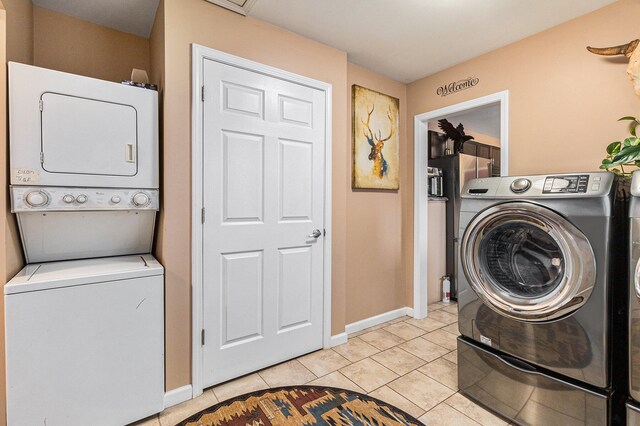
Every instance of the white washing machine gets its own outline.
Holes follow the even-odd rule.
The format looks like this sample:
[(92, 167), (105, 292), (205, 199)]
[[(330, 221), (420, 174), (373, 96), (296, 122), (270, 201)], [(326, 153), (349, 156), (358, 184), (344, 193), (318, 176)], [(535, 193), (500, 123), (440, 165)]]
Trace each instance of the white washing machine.
[(28, 265), (5, 286), (7, 401), (7, 421), (9, 426), (44, 425), (51, 426), (124, 425), (162, 411), (164, 394), (164, 354), (163, 267), (150, 255), (143, 255), (44, 263)]

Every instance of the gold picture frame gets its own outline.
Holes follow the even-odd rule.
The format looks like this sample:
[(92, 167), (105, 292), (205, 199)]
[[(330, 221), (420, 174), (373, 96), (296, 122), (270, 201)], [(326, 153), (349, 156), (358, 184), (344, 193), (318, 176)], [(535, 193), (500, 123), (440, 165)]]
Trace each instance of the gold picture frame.
[(399, 190), (399, 184), (399, 99), (353, 84), (352, 89), (352, 189), (360, 189)]

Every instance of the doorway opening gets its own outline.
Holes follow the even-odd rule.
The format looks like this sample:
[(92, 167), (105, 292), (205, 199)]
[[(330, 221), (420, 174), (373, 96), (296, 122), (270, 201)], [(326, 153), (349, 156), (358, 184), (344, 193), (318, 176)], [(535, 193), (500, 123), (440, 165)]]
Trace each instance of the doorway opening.
[[(419, 318), (427, 317), (427, 304), (440, 296), (440, 275), (449, 275), (452, 279), (452, 289), (455, 293), (457, 262), (457, 219), (459, 204), (459, 193), (465, 181), (473, 178), (508, 175), (508, 90), (496, 93), (414, 116), (414, 317)], [(455, 127), (462, 123), (465, 135), (474, 136), (460, 146), (447, 137), (438, 122), (444, 118)], [(446, 222), (446, 227), (438, 226), (438, 232), (433, 233), (433, 240), (429, 236), (429, 214), (430, 206), (435, 219)], [(439, 258), (434, 258), (430, 269), (429, 254), (429, 242), (445, 245), (444, 250), (433, 251)], [(442, 191), (437, 187), (441, 181)]]

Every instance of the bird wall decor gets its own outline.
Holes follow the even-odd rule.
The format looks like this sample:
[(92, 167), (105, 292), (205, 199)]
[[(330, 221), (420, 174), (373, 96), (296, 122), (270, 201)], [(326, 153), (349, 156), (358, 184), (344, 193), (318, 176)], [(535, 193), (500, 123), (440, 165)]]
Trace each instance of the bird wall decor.
[(446, 119), (439, 119), (438, 124), (439, 128), (444, 132), (448, 139), (451, 139), (454, 143), (454, 154), (459, 153), (462, 149), (465, 142), (474, 139), (474, 136), (466, 135), (464, 131), (464, 127), (462, 123), (459, 123), (457, 127), (455, 127)]

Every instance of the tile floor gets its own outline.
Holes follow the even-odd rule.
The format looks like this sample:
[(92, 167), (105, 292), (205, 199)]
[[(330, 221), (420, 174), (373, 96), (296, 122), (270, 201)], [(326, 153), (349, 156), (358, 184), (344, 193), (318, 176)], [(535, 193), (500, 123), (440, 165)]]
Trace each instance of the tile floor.
[(439, 302), (429, 306), (429, 317), (422, 320), (404, 317), (351, 334), (347, 343), (327, 350), (321, 350), (206, 390), (200, 397), (167, 409), (158, 415), (139, 422), (134, 426), (171, 426), (199, 411), (216, 403), (244, 393), (270, 387), (301, 384), (317, 384), (353, 390), (368, 394), (398, 407), (430, 426), (451, 425), (508, 425), (505, 421), (479, 406), (457, 392), (456, 339), (457, 333), (457, 306), (453, 304), (445, 305)]

